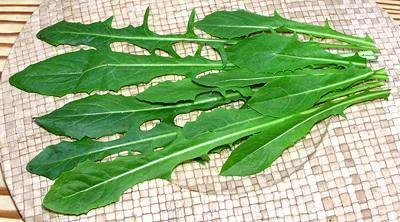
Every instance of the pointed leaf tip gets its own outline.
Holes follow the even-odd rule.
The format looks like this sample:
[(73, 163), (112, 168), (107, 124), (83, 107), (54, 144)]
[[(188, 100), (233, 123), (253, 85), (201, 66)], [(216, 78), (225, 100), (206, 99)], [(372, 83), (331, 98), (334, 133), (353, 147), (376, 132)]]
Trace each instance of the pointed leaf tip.
[(365, 37), (364, 38), (368, 41), (373, 42), (371, 43), (375, 43), (374, 39), (367, 33), (365, 33)]
[(330, 22), (328, 19), (326, 19), (324, 25), (325, 27), (331, 29)]
[(196, 15), (195, 9), (193, 8), (190, 15), (187, 26), (187, 30), (186, 34), (195, 36), (194, 29), (194, 23)]
[(147, 30), (149, 30), (148, 23), (149, 14), (150, 10), (150, 7), (147, 7), (145, 12), (142, 26), (144, 28)]
[(103, 23), (109, 27), (111, 27), (114, 17), (115, 16), (110, 16), (110, 17), (106, 19)]

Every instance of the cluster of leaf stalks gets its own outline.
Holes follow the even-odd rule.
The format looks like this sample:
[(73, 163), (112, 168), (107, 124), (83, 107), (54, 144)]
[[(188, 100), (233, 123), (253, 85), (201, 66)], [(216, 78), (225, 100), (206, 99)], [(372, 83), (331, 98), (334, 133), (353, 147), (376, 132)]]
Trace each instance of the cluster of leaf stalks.
[[(345, 109), (354, 104), (388, 97), (390, 91), (380, 89), (388, 77), (384, 69), (373, 70), (367, 66), (368, 59), (359, 55), (378, 51), (372, 39), (347, 35), (333, 30), (327, 23), (323, 26), (307, 24), (285, 19), (276, 13), (272, 16), (263, 16), (241, 10), (231, 12), (223, 11), (215, 12), (196, 22), (194, 10), (190, 16), (187, 32), (183, 34), (158, 35), (150, 30), (147, 22), (149, 14), (147, 9), (142, 26), (117, 29), (111, 26), (112, 18), (91, 24), (74, 23), (63, 21), (44, 29), (37, 34), (38, 38), (52, 45), (83, 45), (95, 48), (62, 54), (31, 65), (10, 78), (10, 83), (23, 90), (50, 96), (63, 96), (67, 94), (106, 90), (117, 91), (125, 86), (148, 82), (157, 77), (169, 74), (181, 75), (187, 78), (175, 82), (167, 81), (151, 87), (136, 96), (127, 96), (108, 94), (101, 95), (95, 94), (73, 101), (50, 113), (35, 119), (37, 124), (56, 135), (71, 137), (74, 141), (64, 141), (46, 148), (30, 161), (26, 168), (30, 172), (56, 180), (44, 199), (44, 207), (56, 212), (78, 215), (117, 201), (124, 191), (141, 182), (157, 178), (169, 179), (174, 168), (182, 162), (199, 158), (207, 159), (208, 152), (243, 139), (248, 138), (233, 150), (221, 169), (221, 176), (244, 176), (258, 173), (269, 167), (286, 149), (307, 135), (315, 124), (333, 115), (342, 115)], [(176, 115), (197, 110), (207, 110), (239, 100), (246, 102), (238, 109), (219, 108), (201, 114), (196, 120), (179, 127), (173, 123)], [(152, 55), (137, 55), (112, 51), (109, 45), (114, 42), (125, 42), (147, 49)], [(187, 42), (198, 43), (199, 47), (194, 56), (180, 57), (172, 47), (176, 42)], [(222, 60), (211, 60), (201, 56), (202, 45), (212, 46), (219, 54)], [(119, 139), (102, 143), (95, 139), (117, 133), (124, 135)], [(146, 131), (139, 130), (142, 124), (152, 120), (161, 121), (153, 129)], [(333, 53), (325, 49), (329, 48), (355, 50), (353, 55)], [(130, 155), (119, 156), (113, 160), (98, 162), (106, 157), (126, 151)], [(194, 33), (195, 27), (209, 34), (213, 38), (202, 38)], [(168, 53), (170, 57), (161, 57), (154, 52), (158, 49)], [(197, 75), (211, 70), (219, 72), (201, 77)], [(297, 34), (309, 36), (311, 40), (299, 40)], [(332, 39), (338, 43), (321, 43), (320, 39)]]

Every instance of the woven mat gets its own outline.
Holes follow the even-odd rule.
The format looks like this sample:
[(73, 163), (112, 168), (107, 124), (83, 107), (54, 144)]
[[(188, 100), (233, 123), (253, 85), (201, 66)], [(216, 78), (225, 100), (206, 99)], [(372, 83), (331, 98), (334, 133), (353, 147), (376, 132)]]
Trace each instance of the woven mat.
[[(400, 54), (399, 30), (385, 13), (380, 10), (372, 0), (311, 0), (303, 1), (297, 0), (239, 1), (229, 0), (187, 1), (171, 0), (167, 1), (111, 0), (84, 1), (70, 0), (56, 1), (52, 0), (42, 4), (25, 27), (12, 50), (1, 80), (0, 95), (0, 156), (6, 182), (20, 212), (26, 221), (102, 221), (106, 220), (153, 221), (258, 221), (278, 218), (285, 221), (351, 221), (370, 220), (374, 221), (397, 220), (400, 216), (400, 161), (399, 146), (400, 112), (399, 85), (400, 61), (396, 54)], [(76, 49), (68, 46), (53, 47), (36, 39), (35, 34), (41, 29), (63, 19), (88, 23), (105, 19), (111, 15), (115, 16), (114, 26), (121, 27), (130, 24), (137, 25), (141, 23), (146, 6), (151, 6), (151, 17), (149, 22), (154, 30), (159, 33), (184, 32), (190, 9), (195, 8), (199, 18), (216, 10), (231, 10), (241, 8), (263, 14), (271, 14), (276, 8), (283, 16), (302, 21), (322, 24), (326, 18), (332, 21), (334, 27), (347, 33), (362, 35), (368, 31), (382, 50), (378, 63), (373, 63), (374, 67), (387, 67), (390, 74), (389, 86), (392, 94), (388, 101), (378, 101), (354, 106), (347, 111), (347, 119), (335, 117), (331, 119), (328, 128), (324, 122), (313, 130), (314, 134), (296, 145), (268, 171), (248, 179), (208, 181), (205, 187), (200, 186), (193, 173), (198, 165), (193, 164), (188, 167), (179, 167), (173, 181), (154, 180), (142, 183), (127, 191), (118, 203), (97, 209), (79, 217), (58, 215), (42, 208), (41, 202), (53, 181), (28, 173), (25, 169), (27, 162), (46, 146), (59, 142), (60, 138), (50, 134), (33, 123), (32, 118), (52, 111), (68, 102), (87, 95), (69, 95), (62, 98), (55, 98), (25, 93), (8, 85), (9, 76), (31, 64), (52, 56)], [(115, 44), (113, 49), (129, 52), (140, 52), (140, 49), (124, 44)], [(126, 88), (121, 92), (125, 95), (134, 95), (145, 86)], [(242, 182), (229, 192), (224, 194), (224, 182)], [(222, 178), (213, 175), (209, 169), (201, 178)], [(218, 161), (213, 161), (206, 166), (218, 167)], [(267, 183), (260, 183), (260, 175), (265, 177)], [(184, 52), (186, 46), (176, 46)], [(191, 119), (191, 114), (181, 118)], [(182, 174), (185, 179), (180, 181)], [(289, 172), (291, 166), (295, 167)]]

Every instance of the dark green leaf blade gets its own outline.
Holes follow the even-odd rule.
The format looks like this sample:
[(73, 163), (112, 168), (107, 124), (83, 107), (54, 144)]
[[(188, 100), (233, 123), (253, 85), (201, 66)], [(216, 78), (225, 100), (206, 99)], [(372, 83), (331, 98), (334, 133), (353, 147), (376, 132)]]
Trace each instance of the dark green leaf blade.
[(195, 110), (206, 110), (217, 106), (223, 104), (239, 100), (244, 98), (238, 93), (228, 93), (223, 97), (217, 93), (208, 93), (198, 96), (195, 101), (183, 103), (166, 105), (158, 104), (152, 104), (140, 101), (135, 97), (128, 97), (108, 94), (104, 95), (94, 95), (68, 103), (61, 108), (54, 111), (46, 115), (36, 118), (35, 122), (50, 132), (59, 135), (68, 136), (73, 138), (80, 139), (84, 137), (97, 138), (118, 133), (123, 133), (134, 126), (138, 126), (144, 122), (157, 119), (166, 122), (172, 123), (175, 115), (188, 112)]
[[(79, 164), (87, 160), (95, 161), (100, 160), (110, 155), (125, 151), (130, 151), (144, 153), (152, 152), (156, 148), (162, 147), (169, 143), (176, 138), (178, 127), (160, 123), (153, 129), (147, 132), (140, 131), (136, 126), (131, 128), (126, 135), (119, 139), (107, 142), (100, 142), (86, 138), (77, 141), (69, 142), (64, 141), (46, 148), (27, 164), (27, 169), (29, 172), (44, 176), (53, 179), (57, 178), (61, 173), (72, 169)], [(245, 112), (240, 112), (223, 109), (219, 109), (209, 113), (201, 115), (197, 121), (187, 123), (182, 132), (185, 138), (191, 139), (199, 135), (206, 133), (219, 131), (247, 121), (252, 118), (261, 118), (262, 116), (255, 111), (250, 109)], [(222, 121), (221, 116), (227, 117)]]
[(213, 36), (221, 38), (229, 39), (247, 36), (250, 34), (262, 31), (269, 31), (273, 30), (279, 32), (288, 32), (305, 34), (316, 37), (334, 39), (345, 42), (352, 45), (360, 47), (360, 49), (377, 51), (374, 41), (368, 36), (363, 38), (344, 34), (333, 29), (327, 24), (321, 26), (303, 23), (284, 18), (275, 12), (274, 16), (263, 16), (243, 10), (239, 10), (235, 11), (219, 11), (209, 14), (203, 19), (195, 23), (195, 27), (200, 29)]
[(174, 103), (182, 101), (192, 101), (200, 94), (208, 92), (220, 92), (219, 88), (211, 87), (206, 87), (193, 82), (190, 78), (186, 78), (175, 82), (170, 81), (166, 81), (158, 84), (158, 85), (150, 87), (141, 93), (137, 95), (137, 98), (144, 101), (156, 103)]
[[(45, 197), (44, 204), (46, 208), (59, 213), (80, 215), (87, 212), (92, 209), (118, 201), (119, 196), (127, 189), (136, 184), (151, 179), (162, 178), (166, 179), (177, 165), (185, 161), (204, 156), (212, 149), (223, 145), (232, 143), (237, 140), (248, 135), (259, 132), (269, 121), (271, 117), (262, 116), (251, 110), (241, 110), (231, 109), (227, 112), (219, 111), (221, 115), (231, 115), (241, 118), (239, 113), (250, 112), (261, 117), (252, 121), (244, 121), (238, 128), (236, 124), (232, 127), (227, 126), (225, 130), (201, 134), (198, 136), (189, 140), (178, 133), (178, 137), (176, 141), (159, 151), (141, 155), (120, 157), (108, 162), (97, 163), (89, 161), (79, 165), (75, 168), (60, 175), (55, 182)], [(210, 113), (204, 113), (205, 117)], [(219, 116), (220, 119), (226, 116)]]
[(161, 123), (149, 131), (140, 131), (137, 127), (133, 128), (123, 137), (119, 139), (107, 142), (101, 142), (84, 138), (81, 140), (71, 142), (63, 141), (57, 144), (53, 145), (47, 147), (28, 163), (27, 170), (32, 173), (46, 177), (50, 179), (56, 179), (61, 173), (72, 169), (79, 164), (87, 160), (96, 161), (101, 160), (110, 155), (126, 151), (145, 153), (151, 152), (156, 148), (162, 147), (173, 141), (176, 137), (177, 127)]
[(376, 91), (366, 92), (349, 97), (339, 102), (331, 102), (319, 107), (314, 108), (294, 115), (286, 120), (273, 125), (269, 125), (259, 134), (253, 136), (244, 143), (237, 147), (231, 154), (223, 166), (220, 174), (224, 176), (244, 176), (258, 173), (270, 166), (283, 152), (287, 148), (291, 146), (306, 135), (316, 123), (333, 115), (341, 115), (348, 106), (358, 103), (383, 98), (387, 99), (389, 95), (389, 91), (388, 90)]
[[(308, 75), (305, 75), (300, 78), (285, 77), (272, 81), (259, 89), (247, 103), (248, 106), (263, 114), (277, 117), (299, 112), (311, 108), (314, 104), (318, 102), (323, 95), (329, 92), (346, 88), (368, 78), (375, 73), (369, 68), (358, 68), (352, 67), (345, 69), (340, 69), (315, 70)], [(319, 72), (325, 75), (312, 75)]]
[(84, 92), (89, 93), (95, 90), (109, 90), (116, 91), (125, 86), (148, 82), (154, 78), (159, 76), (171, 74), (182, 75), (189, 77), (193, 77), (205, 71), (222, 69), (223, 65), (221, 61), (212, 61), (197, 55), (183, 58), (177, 58), (165, 57), (154, 55), (146, 56), (129, 54), (117, 52), (93, 50), (81, 50), (74, 52), (68, 53), (56, 56), (29, 66), (22, 71), (11, 76), (10, 83), (14, 86), (28, 92), (33, 92), (45, 95), (62, 96), (71, 93), (75, 93)]
[(333, 54), (326, 51), (314, 42), (302, 42), (298, 41), (297, 36), (283, 36), (273, 33), (271, 34), (261, 34), (242, 40), (235, 45), (226, 49), (228, 56), (228, 60), (241, 68), (245, 68), (255, 72), (259, 72), (274, 73), (289, 70), (294, 70), (316, 65), (327, 65), (331, 64), (344, 66), (349, 65), (353, 65), (362, 67), (366, 67), (366, 60), (357, 55), (349, 57), (344, 57), (337, 54)]
[(132, 25), (122, 28), (115, 28), (111, 27), (113, 18), (112, 17), (102, 22), (97, 22), (90, 24), (74, 23), (72, 22), (62, 21), (48, 27), (40, 31), (37, 35), (38, 38), (54, 46), (63, 45), (72, 45), (76, 46), (83, 45), (94, 47), (98, 49), (110, 49), (110, 44), (116, 42), (125, 42), (136, 45), (145, 49), (154, 54), (156, 49), (160, 49), (175, 57), (179, 57), (172, 46), (178, 42), (193, 42), (203, 44), (207, 44), (216, 49), (220, 54), (222, 58), (225, 58), (224, 45), (228, 41), (219, 39), (206, 39), (198, 37), (193, 30), (193, 24), (195, 17), (194, 9), (189, 19), (187, 32), (183, 34), (179, 34), (159, 35), (149, 29), (148, 24), (149, 9), (147, 9), (144, 18), (143, 25), (134, 28)]
[[(187, 160), (196, 158), (208, 153), (212, 149), (223, 145), (232, 143), (241, 138), (255, 134), (259, 132), (264, 132), (281, 124), (288, 123), (292, 126), (287, 128), (289, 130), (293, 128), (293, 123), (297, 126), (296, 121), (286, 121), (292, 119), (296, 120), (301, 120), (300, 123), (308, 123), (307, 120), (325, 116), (325, 114), (336, 114), (342, 112), (344, 108), (354, 104), (380, 98), (387, 98), (388, 91), (379, 91), (360, 94), (353, 97), (337, 102), (321, 108), (315, 108), (299, 114), (277, 119), (271, 119), (271, 117), (265, 116), (238, 124), (220, 131), (207, 133), (202, 134), (194, 138), (189, 140), (182, 137), (175, 142), (160, 151), (134, 156), (128, 156), (117, 158), (112, 161), (100, 163), (86, 162), (78, 166), (72, 170), (64, 173), (57, 179), (44, 199), (44, 206), (53, 211), (68, 214), (73, 214), (77, 215), (85, 213), (92, 209), (99, 207), (118, 201), (120, 195), (129, 188), (143, 181), (158, 178), (169, 178), (170, 174), (177, 165)], [(238, 110), (232, 109), (230, 111), (234, 116), (241, 112), (248, 112), (248, 109), (242, 109)], [(306, 120), (302, 117), (308, 117)]]
[(255, 121), (259, 119), (264, 119), (270, 121), (276, 118), (270, 117), (266, 117), (261, 115), (257, 112), (251, 109), (244, 108), (239, 111), (228, 109), (223, 109), (221, 108), (201, 115), (193, 122), (187, 122), (182, 130), (182, 134), (188, 139), (192, 139), (204, 133), (217, 132), (225, 130), (229, 128), (239, 127), (241, 125), (247, 122)]
[(278, 74), (267, 73), (259, 72), (255, 72), (247, 69), (241, 68), (237, 68), (239, 69), (234, 69), (211, 74), (198, 78), (193, 79), (193, 81), (201, 85), (212, 87), (217, 87), (223, 89), (231, 89), (235, 87), (242, 87), (260, 84), (265, 83), (277, 78), (284, 76), (290, 75), (290, 73)]
[(329, 93), (323, 96), (318, 102), (319, 103), (321, 103), (340, 98), (341, 97), (352, 95), (353, 95), (360, 92), (372, 89), (381, 87), (385, 85), (385, 83), (378, 81), (367, 81), (367, 82), (353, 86), (347, 89), (343, 90), (336, 90)]
[[(135, 184), (151, 179), (162, 178), (164, 174), (169, 174), (171, 169), (156, 163), (151, 165), (153, 167), (142, 167), (147, 165), (149, 157), (145, 156), (126, 156), (116, 158), (115, 160), (101, 163), (96, 163), (91, 161), (87, 161), (79, 165), (72, 170), (64, 173), (60, 175), (44, 198), (43, 203), (44, 207), (54, 212), (66, 214), (78, 215), (86, 213), (92, 209), (106, 205), (118, 201), (121, 194)], [(155, 152), (152, 157), (156, 155)]]
[(210, 74), (199, 78), (193, 79), (193, 81), (199, 84), (206, 86), (213, 87), (217, 87), (221, 89), (231, 89), (237, 87), (242, 87), (255, 85), (267, 83), (278, 79), (285, 78), (302, 78), (308, 76), (322, 77), (333, 73), (340, 72), (336, 67), (329, 67), (322, 69), (312, 69), (308, 68), (300, 69), (292, 71), (287, 71), (279, 72), (274, 74), (270, 73), (255, 72), (245, 69), (235, 69), (227, 71), (222, 71), (214, 74)]

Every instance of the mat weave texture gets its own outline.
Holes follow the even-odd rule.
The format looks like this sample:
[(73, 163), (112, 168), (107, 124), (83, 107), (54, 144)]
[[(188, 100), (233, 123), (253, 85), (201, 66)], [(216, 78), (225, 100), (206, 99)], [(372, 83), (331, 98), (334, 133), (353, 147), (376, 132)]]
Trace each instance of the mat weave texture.
[[(250, 1), (217, 0), (201, 1), (197, 0), (185, 1), (172, 0), (168, 1), (104, 0), (90, 1), (64, 0), (43, 2), (25, 27), (10, 54), (0, 84), (0, 153), (5, 179), (17, 207), (26, 221), (103, 221), (107, 220), (150, 221), (259, 221), (267, 220), (288, 221), (355, 221), (366, 220), (375, 221), (396, 220), (400, 219), (400, 137), (400, 96), (398, 92), (400, 67), (400, 31), (385, 13), (379, 9), (373, 0), (318, 0)], [(119, 202), (94, 210), (83, 216), (65, 216), (49, 212), (42, 208), (42, 200), (53, 181), (28, 173), (25, 169), (27, 162), (46, 146), (59, 142), (60, 138), (50, 134), (33, 123), (32, 117), (43, 115), (52, 111), (70, 101), (86, 96), (82, 94), (57, 98), (26, 93), (10, 86), (8, 82), (10, 75), (23, 69), (29, 65), (55, 55), (78, 49), (74, 47), (62, 46), (55, 48), (35, 38), (36, 33), (41, 29), (63, 19), (88, 23), (115, 16), (114, 26), (121, 27), (131, 24), (135, 26), (141, 24), (146, 6), (151, 6), (150, 24), (152, 29), (161, 34), (184, 32), (191, 8), (195, 8), (199, 19), (216, 10), (232, 10), (241, 8), (269, 16), (276, 9), (285, 17), (302, 21), (321, 24), (327, 19), (331, 20), (333, 27), (344, 32), (360, 35), (368, 32), (375, 40), (381, 51), (380, 59), (371, 65), (376, 68), (386, 66), (390, 75), (389, 86), (392, 90), (388, 101), (377, 101), (354, 106), (347, 111), (347, 119), (336, 117), (331, 119), (325, 136), (319, 146), (317, 141), (325, 132), (323, 125), (316, 129), (316, 135), (297, 144), (295, 149), (298, 157), (294, 163), (280, 159), (273, 169), (260, 174), (270, 179), (278, 177), (283, 180), (255, 187), (255, 182), (243, 180), (240, 186), (245, 192), (222, 192), (221, 183), (207, 183), (205, 188), (189, 186), (191, 182), (154, 180), (142, 183), (125, 192)], [(140, 53), (140, 49), (123, 44), (114, 44), (114, 50)], [(142, 90), (145, 86), (122, 89), (123, 95), (133, 95)], [(195, 172), (193, 165), (178, 168), (175, 177), (184, 172)], [(302, 167), (283, 175), (280, 166), (287, 170), (290, 165)], [(301, 146), (309, 147), (311, 143), (314, 151), (301, 154)], [(191, 114), (181, 119), (192, 119)], [(187, 48), (179, 46), (183, 52)]]

